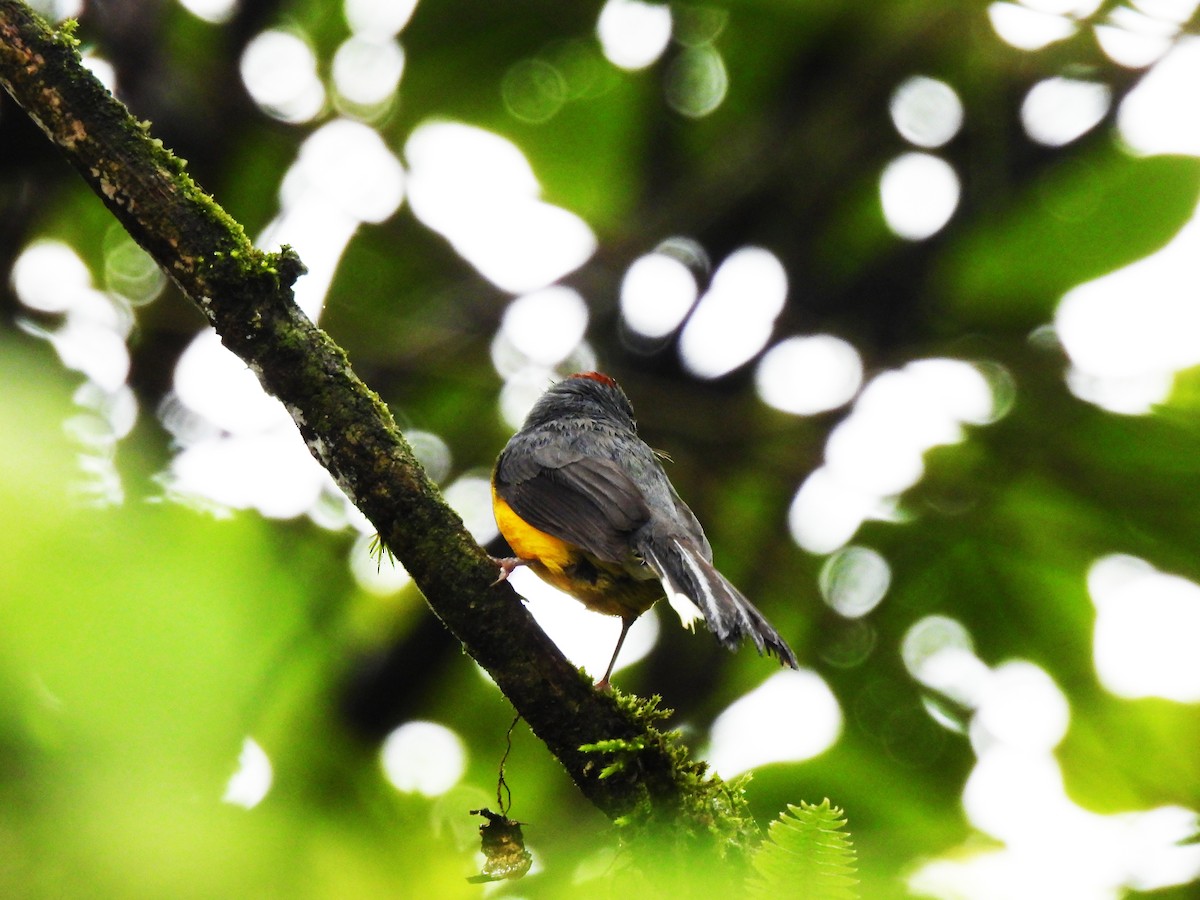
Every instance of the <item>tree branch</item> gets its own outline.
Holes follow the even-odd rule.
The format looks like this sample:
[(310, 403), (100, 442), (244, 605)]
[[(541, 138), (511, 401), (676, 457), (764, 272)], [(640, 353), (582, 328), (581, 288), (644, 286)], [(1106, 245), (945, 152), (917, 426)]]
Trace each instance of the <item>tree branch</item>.
[(285, 403), (311, 452), (372, 523), (413, 578), (434, 612), (489, 674), (591, 802), (609, 816), (667, 823), (696, 837), (711, 839), (719, 808), (738, 808), (737, 799), (716, 780), (701, 780), (703, 769), (652, 727), (643, 707), (595, 691), (536, 625), (508, 584), (492, 585), (498, 572), (423, 471), (383, 402), (356, 377), (344, 352), (294, 305), (291, 286), (305, 268), (287, 246), (278, 255), (253, 248), (242, 228), (189, 178), (183, 165), (82, 66), (70, 29), (54, 32), (20, 1), (0, 0), (0, 83), (58, 147), (124, 227), (199, 308), (225, 344), (256, 373), (265, 389)]

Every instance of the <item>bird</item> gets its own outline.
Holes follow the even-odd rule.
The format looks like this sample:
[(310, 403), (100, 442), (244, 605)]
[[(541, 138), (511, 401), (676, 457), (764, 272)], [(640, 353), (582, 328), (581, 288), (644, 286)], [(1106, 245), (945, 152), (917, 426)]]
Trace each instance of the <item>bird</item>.
[(594, 371), (573, 374), (552, 385), (535, 403), (523, 424), (500, 453), (492, 473), (493, 509), (498, 528), (516, 556), (494, 560), (500, 566), (499, 584), (518, 566), (527, 566), (548, 583), (574, 597), (590, 610), (620, 618), (622, 627), (613, 654), (597, 687), (605, 691), (631, 624), (664, 596), (689, 631), (702, 620), (721, 645), (735, 651), (748, 637), (760, 653), (775, 656), (783, 666), (798, 669), (797, 657), (782, 637), (746, 597), (714, 567), (712, 549), (697, 518), (679, 496), (662, 466), (660, 454), (640, 439), (631, 402), (613, 377)]

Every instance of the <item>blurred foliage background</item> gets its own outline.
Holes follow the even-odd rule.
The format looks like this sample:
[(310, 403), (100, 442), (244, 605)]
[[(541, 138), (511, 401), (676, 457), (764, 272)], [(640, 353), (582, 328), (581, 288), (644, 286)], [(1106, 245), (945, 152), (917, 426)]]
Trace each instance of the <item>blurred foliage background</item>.
[[(661, 694), (689, 743), (727, 777), (752, 768), (751, 802), (764, 824), (789, 804), (831, 798), (850, 818), (865, 897), (1193, 897), (1200, 868), (1195, 812), (1200, 806), (1200, 502), (1200, 223), (1197, 3), (1183, 0), (968, 2), (474, 3), (301, 0), (63, 1), (39, 6), (53, 20), (76, 15), (86, 61), (266, 249), (291, 242), (311, 269), (298, 294), (386, 402), (473, 532), (498, 554), (485, 485), (493, 457), (553, 374), (600, 367), (623, 382), (650, 443), (672, 454), (671, 477), (706, 527), (720, 566), (785, 634), (806, 668), (790, 674), (651, 613), (636, 629), (615, 680), (624, 690)], [(0, 107), (0, 383), (0, 892), (6, 896), (605, 897), (625, 862), (611, 831), (522, 725), (514, 729), (505, 775), (536, 864), (525, 880), (485, 889), (464, 880), (480, 867), (474, 808), (492, 804), (512, 709), (434, 619), (402, 573), (369, 558), (369, 530), (310, 459), (294, 432), (22, 114), (6, 97)], [(539, 619), (579, 665), (601, 672), (618, 627), (520, 580)]]

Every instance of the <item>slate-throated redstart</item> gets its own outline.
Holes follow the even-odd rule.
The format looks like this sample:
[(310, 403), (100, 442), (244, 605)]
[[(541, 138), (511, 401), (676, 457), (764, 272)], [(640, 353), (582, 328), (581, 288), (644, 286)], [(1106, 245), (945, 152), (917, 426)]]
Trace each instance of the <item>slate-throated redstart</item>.
[(518, 565), (527, 564), (544, 580), (575, 597), (591, 610), (622, 618), (622, 629), (610, 664), (598, 686), (605, 688), (630, 625), (664, 595), (688, 629), (701, 617), (721, 644), (734, 651), (745, 637), (789, 667), (798, 668), (795, 654), (760, 612), (712, 566), (712, 550), (696, 517), (676, 493), (654, 451), (638, 436), (632, 406), (622, 389), (607, 374), (577, 373), (553, 385), (536, 403), (519, 432), (511, 438), (497, 460), (491, 482), (496, 523), (517, 557), (500, 561), (502, 581)]

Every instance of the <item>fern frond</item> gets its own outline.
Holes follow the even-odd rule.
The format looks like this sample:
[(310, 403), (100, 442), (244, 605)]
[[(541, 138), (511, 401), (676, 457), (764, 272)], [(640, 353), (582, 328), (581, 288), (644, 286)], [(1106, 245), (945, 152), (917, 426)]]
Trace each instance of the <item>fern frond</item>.
[(769, 825), (768, 840), (763, 842), (752, 861), (758, 876), (750, 885), (752, 897), (802, 896), (811, 900), (853, 900), (857, 899), (856, 856), (846, 826), (847, 822), (841, 809), (832, 806), (826, 798), (820, 806), (803, 802), (798, 806), (789, 804), (788, 810)]

